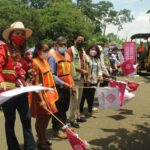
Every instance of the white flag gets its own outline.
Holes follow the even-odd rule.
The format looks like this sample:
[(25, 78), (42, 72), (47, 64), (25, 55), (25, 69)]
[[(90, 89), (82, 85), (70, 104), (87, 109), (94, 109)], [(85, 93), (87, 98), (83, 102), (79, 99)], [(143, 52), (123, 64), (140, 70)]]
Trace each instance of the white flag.
[(44, 90), (48, 90), (53, 91), (53, 88), (44, 87), (39, 85), (35, 85), (37, 86), (30, 86), (22, 87), (10, 90), (0, 93), (0, 105), (8, 100), (13, 97), (23, 93), (31, 92)]
[(117, 87), (106, 87), (100, 88), (102, 87), (98, 88), (97, 87), (97, 92), (99, 104), (99, 106), (101, 109), (105, 109), (109, 108), (118, 109), (120, 108), (119, 93), (119, 88)]

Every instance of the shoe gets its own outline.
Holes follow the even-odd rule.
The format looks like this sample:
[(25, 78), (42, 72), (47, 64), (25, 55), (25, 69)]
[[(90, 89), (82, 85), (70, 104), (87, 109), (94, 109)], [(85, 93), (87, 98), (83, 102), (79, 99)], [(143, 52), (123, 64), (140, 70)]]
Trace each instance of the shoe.
[[(69, 129), (74, 132), (75, 128), (68, 126), (68, 130)], [(64, 131), (65, 133), (65, 129), (61, 129)]]
[(67, 134), (61, 130), (58, 130), (55, 134), (58, 138), (65, 139), (67, 138)]
[(95, 107), (91, 110), (95, 113), (98, 113), (99, 112), (99, 108)]
[(77, 122), (82, 122), (80, 123), (86, 122), (86, 119), (85, 118), (81, 118), (81, 117), (77, 119)]
[(85, 118), (86, 117), (84, 113), (81, 113), (80, 116), (80, 118)]
[(75, 119), (74, 121), (70, 121), (70, 125), (75, 128), (79, 128), (80, 127), (77, 121)]
[(52, 148), (47, 144), (38, 144), (38, 149), (41, 150), (52, 150)]
[(88, 112), (87, 115), (89, 117), (97, 118), (96, 117), (96, 115), (92, 112)]
[(52, 145), (52, 141), (51, 140), (47, 140), (46, 143), (47, 144), (51, 146)]

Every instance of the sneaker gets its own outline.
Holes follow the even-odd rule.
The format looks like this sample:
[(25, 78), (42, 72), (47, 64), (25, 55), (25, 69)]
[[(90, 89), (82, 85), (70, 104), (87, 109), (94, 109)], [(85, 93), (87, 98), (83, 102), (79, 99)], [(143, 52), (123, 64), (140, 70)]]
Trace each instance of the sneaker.
[(75, 128), (79, 128), (80, 127), (78, 122), (75, 120), (74, 121), (70, 121), (70, 125)]
[(86, 119), (85, 118), (81, 118), (81, 117), (77, 119), (77, 122), (82, 122), (80, 123), (86, 122)]
[(55, 134), (58, 138), (65, 139), (67, 138), (67, 134), (61, 130), (58, 130)]
[(85, 118), (86, 117), (84, 113), (81, 113), (80, 116), (81, 118)]

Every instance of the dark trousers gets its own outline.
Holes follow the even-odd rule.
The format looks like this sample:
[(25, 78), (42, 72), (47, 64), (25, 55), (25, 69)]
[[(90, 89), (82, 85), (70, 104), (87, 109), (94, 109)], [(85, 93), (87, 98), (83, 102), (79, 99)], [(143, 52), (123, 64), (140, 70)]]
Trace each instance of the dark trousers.
[[(57, 118), (61, 120), (65, 125), (67, 118), (66, 112), (67, 112), (69, 108), (70, 98), (70, 89), (68, 88), (66, 89), (57, 87), (57, 90), (59, 95), (59, 99), (56, 103), (56, 105), (58, 112), (54, 114)], [(61, 129), (63, 125), (56, 119), (53, 117), (52, 118), (52, 126), (54, 131), (57, 131)]]
[(29, 109), (27, 94), (22, 94), (20, 95), (19, 95), (10, 99), (9, 101), (5, 102), (2, 106), (5, 119), (5, 129), (7, 142), (8, 148), (8, 150), (20, 150), (20, 147), (17, 139), (15, 133), (14, 128), (16, 116), (16, 108), (19, 114), (22, 125), (24, 138), (24, 150), (37, 150), (36, 144), (33, 137), (31, 129), (31, 119)]
[[(96, 89), (94, 88), (87, 88), (83, 88), (83, 91), (80, 104), (80, 113), (83, 113), (83, 109), (85, 101), (85, 98), (87, 100), (88, 108), (88, 112), (91, 113), (92, 111), (94, 99)], [(95, 86), (98, 84), (91, 84), (93, 85), (89, 85), (91, 86)], [(88, 85), (86, 84), (84, 84), (85, 87)]]

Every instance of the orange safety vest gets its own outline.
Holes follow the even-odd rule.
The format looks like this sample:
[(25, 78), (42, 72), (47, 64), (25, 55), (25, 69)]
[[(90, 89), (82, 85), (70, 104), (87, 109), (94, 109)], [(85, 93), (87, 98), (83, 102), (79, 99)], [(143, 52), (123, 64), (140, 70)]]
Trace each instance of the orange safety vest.
[(54, 57), (56, 62), (57, 62), (57, 76), (63, 81), (67, 83), (71, 86), (73, 85), (73, 79), (71, 75), (71, 62), (69, 54), (66, 52), (65, 53), (65, 57), (63, 57), (60, 53), (56, 51), (52, 51), (50, 54)]
[(143, 45), (142, 44), (139, 48), (139, 52), (144, 52), (145, 49)]
[[(5, 63), (2, 67), (2, 75), (4, 79), (5, 85), (6, 83), (6, 88), (7, 90), (16, 88), (17, 87), (16, 84), (17, 80), (15, 75), (14, 64), (13, 66), (14, 60), (13, 61), (12, 57), (10, 53), (9, 48), (6, 44), (1, 42), (0, 45), (1, 47), (4, 51)], [(0, 91), (4, 91), (1, 89), (0, 87)]]
[(50, 111), (54, 113), (58, 111), (57, 110), (55, 103), (58, 99), (58, 95), (55, 85), (52, 73), (51, 72), (50, 67), (47, 61), (45, 60), (43, 60), (43, 63), (39, 58), (35, 58), (34, 57), (33, 62), (40, 70), (42, 75), (42, 85), (46, 87), (49, 87), (54, 89), (54, 91), (48, 91), (50, 90), (42, 91), (41, 92), (43, 99), (47, 105), (48, 109), (50, 109)]

